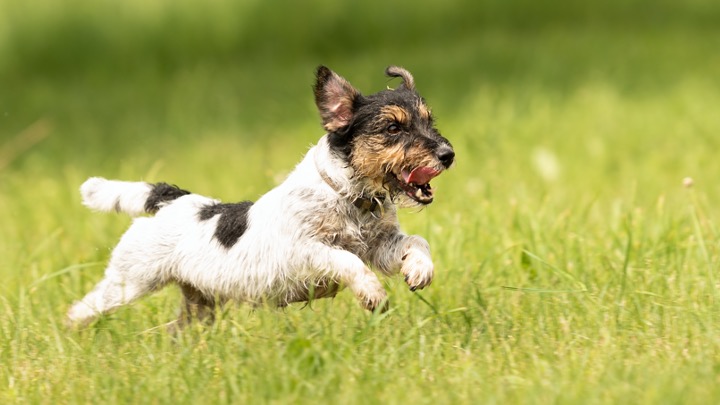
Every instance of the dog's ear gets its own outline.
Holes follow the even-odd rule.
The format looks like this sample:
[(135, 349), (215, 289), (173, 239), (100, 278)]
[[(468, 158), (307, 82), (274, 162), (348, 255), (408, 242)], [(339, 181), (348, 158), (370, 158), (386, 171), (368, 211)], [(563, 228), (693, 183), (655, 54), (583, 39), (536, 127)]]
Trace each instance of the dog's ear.
[(316, 83), (314, 87), (315, 102), (320, 113), (322, 120), (323, 127), (329, 132), (334, 132), (350, 124), (354, 113), (353, 108), (355, 101), (360, 94), (349, 82), (325, 66), (319, 66), (316, 71)]
[(388, 77), (398, 77), (402, 78), (404, 87), (409, 90), (415, 90), (415, 86), (413, 77), (410, 72), (403, 68), (398, 66), (388, 66), (385, 72)]

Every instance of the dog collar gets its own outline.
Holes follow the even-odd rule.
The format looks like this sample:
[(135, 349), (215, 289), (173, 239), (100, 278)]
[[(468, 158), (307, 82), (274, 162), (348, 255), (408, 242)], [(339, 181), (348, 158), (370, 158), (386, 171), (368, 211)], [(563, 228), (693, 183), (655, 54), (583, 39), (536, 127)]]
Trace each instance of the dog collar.
[(381, 217), (383, 213), (383, 207), (385, 196), (383, 195), (378, 195), (373, 197), (361, 196), (354, 200), (353, 203), (356, 207), (362, 210), (371, 212), (374, 216), (379, 211)]
[[(354, 206), (363, 211), (369, 212), (374, 216), (379, 217), (383, 215), (384, 213), (383, 205), (386, 197), (384, 194), (381, 194), (372, 196), (362, 195), (358, 197), (352, 202)], [(313, 153), (315, 154), (314, 158), (316, 169), (323, 180), (326, 183), (335, 191), (342, 196), (341, 188), (321, 167), (318, 163), (316, 149)]]

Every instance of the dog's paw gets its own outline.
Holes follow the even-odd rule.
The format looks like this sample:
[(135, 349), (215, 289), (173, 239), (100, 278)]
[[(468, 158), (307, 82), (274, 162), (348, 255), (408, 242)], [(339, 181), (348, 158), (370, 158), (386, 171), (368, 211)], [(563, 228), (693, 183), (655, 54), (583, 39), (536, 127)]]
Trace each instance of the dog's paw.
[(370, 273), (370, 277), (363, 277), (363, 281), (357, 281), (352, 287), (353, 291), (363, 307), (367, 310), (373, 312), (386, 312), (389, 308), (387, 294), (381, 283), (374, 274)]
[(405, 281), (409, 286), (411, 291), (422, 289), (427, 286), (432, 282), (434, 271), (434, 265), (428, 253), (422, 249), (411, 247), (402, 258), (402, 263), (401, 272), (405, 277)]
[(88, 326), (100, 314), (82, 301), (78, 301), (70, 308), (63, 323), (67, 329), (74, 330), (82, 329)]
[(383, 313), (389, 310), (389, 303), (386, 292), (383, 289), (381, 294), (375, 294), (372, 296), (366, 296), (361, 299), (362, 304), (365, 309), (371, 312)]

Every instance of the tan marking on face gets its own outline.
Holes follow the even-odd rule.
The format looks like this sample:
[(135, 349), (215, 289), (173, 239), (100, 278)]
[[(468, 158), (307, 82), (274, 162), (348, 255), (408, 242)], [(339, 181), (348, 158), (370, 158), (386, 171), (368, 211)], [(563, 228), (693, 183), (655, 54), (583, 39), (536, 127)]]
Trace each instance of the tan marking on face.
[(384, 135), (367, 135), (358, 137), (354, 146), (351, 160), (351, 164), (358, 175), (367, 179), (377, 190), (381, 190), (385, 181), (385, 177), (389, 173), (396, 175), (400, 173), (402, 169), (409, 169), (421, 166), (435, 166), (436, 162), (430, 152), (416, 145), (408, 147), (403, 143), (386, 146)]
[(357, 174), (381, 185), (387, 171), (391, 168), (400, 166), (405, 158), (405, 152), (402, 144), (392, 145), (388, 147), (383, 144), (384, 137), (381, 135), (371, 135), (358, 138), (354, 146), (351, 163)]
[(427, 120), (431, 119), (431, 112), (429, 108), (423, 103), (422, 102), (418, 102), (417, 108), (420, 115), (423, 119), (427, 119)]
[(390, 105), (382, 108), (380, 113), (380, 117), (389, 121), (395, 121), (403, 125), (408, 125), (411, 120), (411, 114), (407, 113), (409, 112), (400, 106)]

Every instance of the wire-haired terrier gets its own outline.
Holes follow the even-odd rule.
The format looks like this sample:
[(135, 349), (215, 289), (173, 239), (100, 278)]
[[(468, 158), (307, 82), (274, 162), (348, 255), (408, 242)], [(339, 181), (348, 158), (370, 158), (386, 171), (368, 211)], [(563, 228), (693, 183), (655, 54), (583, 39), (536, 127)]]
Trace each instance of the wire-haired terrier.
[(113, 251), (103, 280), (68, 312), (69, 325), (85, 326), (99, 316), (172, 283), (179, 285), (184, 296), (184, 303), (178, 323), (181, 327), (194, 319), (213, 321), (215, 305), (230, 300), (255, 304), (268, 303), (279, 306), (333, 296), (343, 287), (348, 287), (367, 311), (387, 310), (386, 292), (373, 270), (388, 276), (401, 272), (411, 290), (422, 289), (432, 282), (434, 268), (428, 244), (422, 237), (401, 233), (395, 206), (422, 206), (432, 203), (434, 196), (430, 181), (453, 164), (455, 154), (451, 145), (434, 127), (432, 115), (424, 100), (415, 90), (413, 76), (403, 68), (391, 66), (385, 71), (388, 76), (403, 79), (399, 87), (363, 97), (348, 81), (321, 65), (316, 71), (315, 98), (326, 134), (306, 155), (284, 182), (253, 202), (225, 203), (163, 183), (127, 182), (90, 177), (80, 188), (84, 205), (94, 210), (123, 212), (133, 216), (155, 214), (136, 218)]

